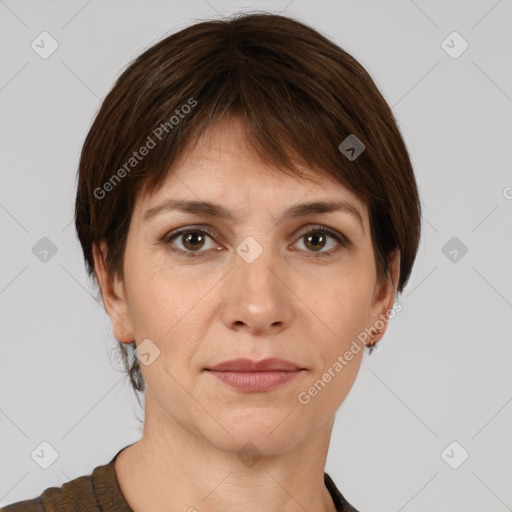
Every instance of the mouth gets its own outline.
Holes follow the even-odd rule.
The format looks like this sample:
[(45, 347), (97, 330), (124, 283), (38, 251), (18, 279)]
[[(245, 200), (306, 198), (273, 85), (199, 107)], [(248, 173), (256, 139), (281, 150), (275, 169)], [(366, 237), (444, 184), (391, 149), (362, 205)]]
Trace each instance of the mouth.
[(237, 358), (220, 363), (214, 366), (205, 368), (206, 370), (213, 371), (253, 372), (265, 372), (276, 371), (284, 372), (300, 370), (305, 370), (301, 366), (293, 362), (277, 358), (269, 358), (258, 361), (245, 358)]
[(204, 369), (227, 385), (239, 390), (249, 392), (263, 392), (271, 390), (290, 381), (305, 371), (306, 369), (290, 361), (274, 358), (255, 361), (248, 359), (236, 359), (224, 362)]

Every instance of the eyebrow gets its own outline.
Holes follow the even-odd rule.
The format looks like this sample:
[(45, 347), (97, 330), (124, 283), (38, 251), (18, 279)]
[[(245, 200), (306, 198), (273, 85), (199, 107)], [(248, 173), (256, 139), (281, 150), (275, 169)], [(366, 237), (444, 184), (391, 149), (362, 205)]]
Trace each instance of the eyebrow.
[[(187, 200), (179, 199), (169, 199), (143, 213), (143, 222), (146, 222), (158, 214), (165, 211), (177, 211), (223, 219), (228, 219), (233, 220), (234, 216), (230, 211), (222, 205), (206, 201)], [(341, 211), (355, 216), (358, 220), (364, 234), (363, 218), (359, 208), (354, 204), (348, 201), (313, 201), (315, 202), (304, 203), (294, 206), (285, 211), (280, 221), (282, 220), (293, 219), (313, 214), (329, 213), (334, 212)]]

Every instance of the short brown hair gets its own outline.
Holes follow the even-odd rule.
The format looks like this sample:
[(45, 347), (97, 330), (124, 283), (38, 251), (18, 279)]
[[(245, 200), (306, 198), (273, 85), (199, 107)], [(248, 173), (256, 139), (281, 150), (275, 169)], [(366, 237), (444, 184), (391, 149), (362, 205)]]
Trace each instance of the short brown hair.
[[(388, 256), (398, 247), (401, 256), (398, 292), (402, 292), (409, 278), (420, 240), (421, 218), (420, 201), (411, 161), (391, 110), (368, 73), (352, 56), (314, 29), (292, 18), (268, 13), (234, 15), (228, 20), (212, 20), (199, 22), (165, 38), (137, 57), (121, 75), (103, 102), (84, 143), (80, 159), (75, 216), (75, 223), (89, 275), (94, 278), (93, 245), (105, 240), (109, 249), (106, 261), (107, 271), (123, 277), (123, 258), (128, 229), (136, 198), (142, 192), (152, 192), (162, 185), (172, 166), (200, 136), (222, 119), (231, 116), (241, 116), (248, 135), (247, 139), (264, 161), (272, 163), (280, 171), (301, 177), (297, 163), (332, 177), (356, 194), (368, 208), (377, 275), (382, 280), (389, 276)], [(125, 344), (119, 344), (133, 388), (142, 392), (144, 384), (136, 356), (129, 364)], [(356, 159), (349, 159), (338, 147), (351, 134), (364, 144), (364, 150)]]

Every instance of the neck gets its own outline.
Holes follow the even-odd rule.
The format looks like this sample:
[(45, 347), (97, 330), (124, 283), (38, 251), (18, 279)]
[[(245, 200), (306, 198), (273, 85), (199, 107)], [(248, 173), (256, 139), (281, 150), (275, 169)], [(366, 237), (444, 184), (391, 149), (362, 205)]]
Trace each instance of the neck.
[(324, 483), (324, 471), (334, 416), (307, 438), (297, 443), (293, 448), (283, 452), (263, 439), (251, 445), (256, 453), (238, 448), (247, 444), (232, 442), (233, 446), (218, 442), (216, 438), (204, 436), (162, 411), (156, 402), (146, 395), (144, 432), (141, 440), (122, 451), (116, 459), (115, 468), (121, 490), (133, 511), (150, 510), (157, 512), (166, 512), (176, 510), (210, 512), (227, 512), (243, 510), (247, 512), (265, 511), (272, 512), (335, 512), (334, 503)]

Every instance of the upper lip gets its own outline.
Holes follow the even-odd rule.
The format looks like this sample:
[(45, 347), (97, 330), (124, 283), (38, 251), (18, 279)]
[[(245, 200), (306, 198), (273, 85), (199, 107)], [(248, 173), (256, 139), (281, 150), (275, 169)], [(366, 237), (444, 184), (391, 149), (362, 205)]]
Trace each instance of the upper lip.
[(277, 358), (269, 358), (258, 361), (245, 358), (238, 358), (236, 359), (228, 360), (214, 366), (205, 368), (206, 370), (217, 371), (259, 372), (268, 371), (293, 371), (302, 370), (303, 368), (293, 362)]

